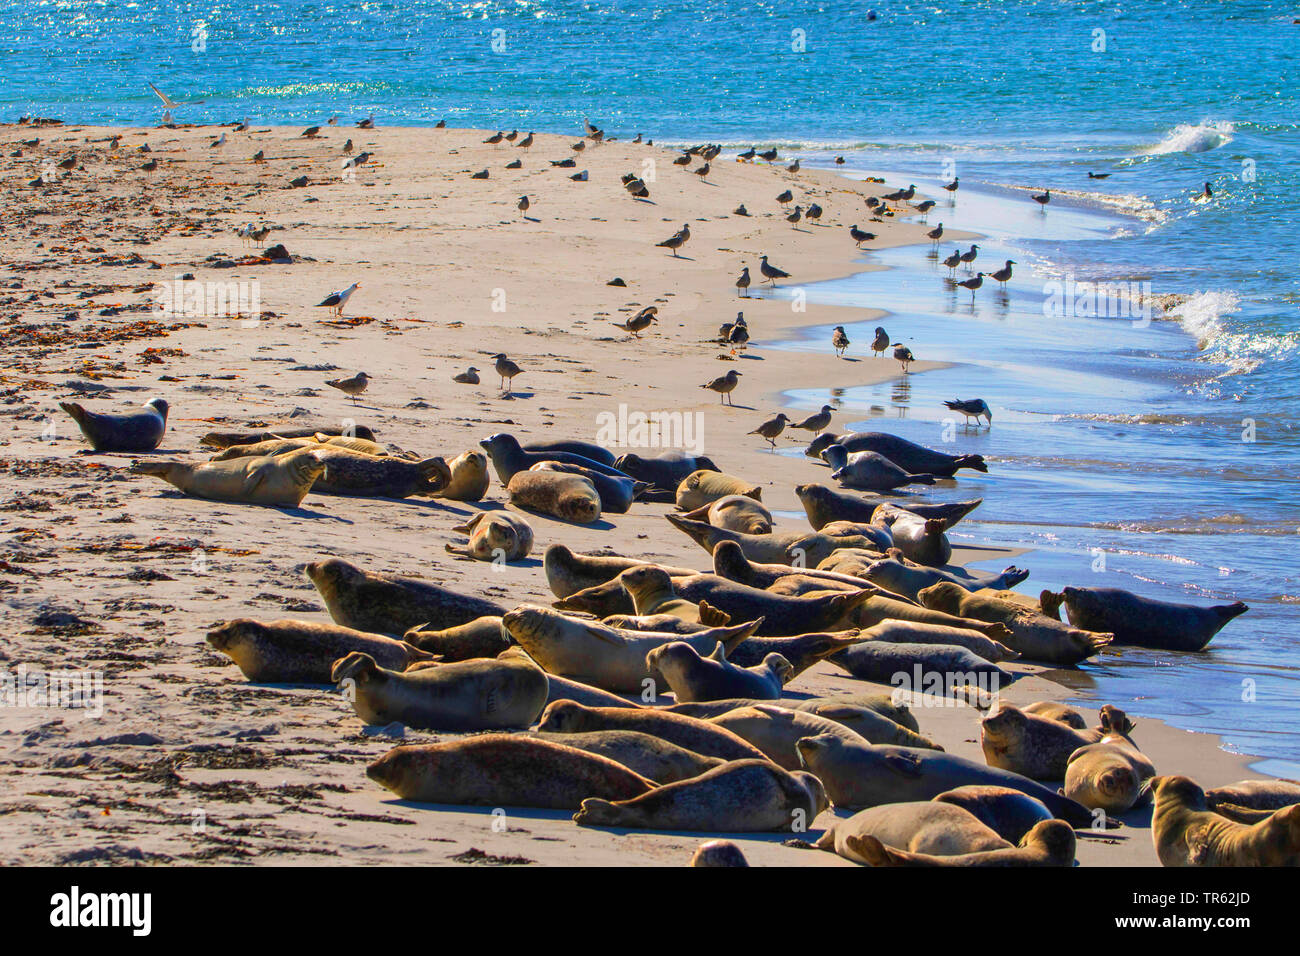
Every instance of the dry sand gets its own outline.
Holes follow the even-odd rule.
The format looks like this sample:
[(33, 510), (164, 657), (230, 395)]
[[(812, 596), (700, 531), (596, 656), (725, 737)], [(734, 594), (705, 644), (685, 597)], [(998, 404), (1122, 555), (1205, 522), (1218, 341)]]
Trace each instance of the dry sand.
[[(846, 228), (853, 222), (880, 235), (874, 246), (924, 241), (921, 223), (871, 224), (862, 198), (882, 189), (821, 172), (716, 161), (707, 182), (672, 164), (673, 150), (618, 142), (585, 148), (571, 170), (548, 164), (571, 155), (574, 138), (538, 135), (531, 149), (482, 145), (488, 130), (332, 129), (309, 141), (295, 129), (253, 129), (211, 149), (212, 129), (3, 128), (3, 324), (7, 348), (0, 483), (5, 668), (102, 670), (105, 712), (0, 710), (0, 861), (11, 864), (150, 862), (419, 863), (475, 862), (471, 850), (546, 864), (684, 864), (700, 835), (615, 832), (576, 828), (565, 814), (511, 809), (502, 829), (487, 810), (404, 805), (365, 778), (364, 765), (394, 742), (368, 733), (336, 692), (252, 684), (202, 640), (208, 626), (233, 617), (329, 619), (301, 566), (328, 554), (374, 569), (417, 575), (509, 605), (551, 599), (538, 559), (497, 570), (443, 553), (452, 528), (477, 506), (309, 495), (297, 511), (209, 503), (183, 496), (155, 479), (124, 474), (132, 455), (91, 454), (57, 401), (78, 399), (94, 410), (117, 410), (159, 395), (172, 404), (164, 451), (199, 461), (202, 433), (292, 417), (370, 425), (389, 445), (450, 458), (498, 430), (529, 439), (595, 439), (600, 412), (701, 412), (705, 452), (728, 471), (761, 483), (771, 509), (799, 512), (792, 486), (829, 477), (810, 459), (774, 455), (750, 430), (782, 407), (781, 391), (802, 386), (845, 387), (900, 378), (899, 364), (854, 341), (849, 357), (762, 348), (791, 329), (870, 319), (863, 311), (807, 305), (759, 291), (759, 254), (807, 283), (862, 270)], [(669, 506), (642, 504), (588, 528), (532, 517), (539, 555), (552, 542), (706, 567), (709, 556), (662, 520)], [(1208, 787), (1248, 776), (1244, 759), (1221, 751), (1218, 739), (1143, 720), (1135, 736), (1162, 772), (1186, 772)], [(197, 281), (257, 283), (261, 315), (254, 328), (230, 317), (158, 316), (153, 309), (164, 284), (190, 272)], [(1079, 840), (1083, 865), (1156, 864), (1142, 812), (1121, 829)], [(915, 705), (922, 730), (952, 752), (980, 759), (976, 710)], [(849, 866), (830, 854), (785, 847), (780, 834), (739, 837), (753, 863)], [(294, 264), (237, 264), (247, 253), (232, 229), (250, 221), (275, 227), (260, 247), (283, 242)], [(790, 693), (814, 695), (862, 687), (826, 664), (793, 682)], [(742, 308), (751, 326), (752, 347), (733, 361), (710, 340)], [(774, 198), (786, 188), (826, 209), (820, 224), (791, 228)], [(1034, 675), (1005, 693), (1012, 702), (1069, 696), (1064, 685)], [(745, 373), (731, 409), (697, 386), (734, 367)], [(511, 398), (502, 398), (489, 356), (504, 351), (523, 368)], [(323, 382), (361, 370), (374, 381), (357, 406)], [(653, 303), (660, 322), (636, 341), (611, 324)], [(363, 283), (339, 323), (313, 304), (355, 280)], [(650, 203), (629, 198), (618, 176), (654, 169)], [(349, 137), (373, 158), (345, 179), (340, 146)], [(39, 188), (27, 183), (45, 167), (75, 154), (78, 167)], [(693, 235), (678, 259), (654, 245), (686, 223)], [(752, 267), (755, 296), (739, 300), (732, 285), (743, 261)], [(482, 386), (455, 385), (450, 377), (475, 364)], [(965, 549), (962, 561), (999, 556), (996, 549)], [(532, 204), (525, 222), (515, 203), (526, 192)], [(503, 506), (495, 480), (485, 507)]]

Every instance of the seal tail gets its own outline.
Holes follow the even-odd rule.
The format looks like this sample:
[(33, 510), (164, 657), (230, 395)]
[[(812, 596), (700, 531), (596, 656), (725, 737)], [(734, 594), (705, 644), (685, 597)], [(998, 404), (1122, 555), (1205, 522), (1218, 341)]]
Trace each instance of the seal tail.
[(129, 469), (130, 473), (137, 474), (149, 475), (167, 479), (171, 469), (175, 462), (161, 461), (133, 461)]
[(701, 624), (720, 627), (729, 625), (731, 621), (731, 615), (711, 605), (702, 599), (699, 603), (699, 616)]
[(908, 474), (908, 483), (931, 485), (935, 484), (942, 476), (927, 473), (925, 474)]
[(595, 797), (583, 799), (578, 811), (572, 818), (574, 823), (580, 826), (610, 826), (619, 825), (623, 817), (620, 808), (610, 801)]
[(337, 684), (350, 678), (354, 679), (359, 676), (368, 675), (378, 669), (378, 665), (371, 656), (354, 650), (344, 657), (335, 661), (331, 670), (331, 680)]
[(977, 454), (957, 456), (954, 462), (954, 471), (963, 468), (968, 468), (982, 472), (987, 473), (988, 469), (984, 456)]

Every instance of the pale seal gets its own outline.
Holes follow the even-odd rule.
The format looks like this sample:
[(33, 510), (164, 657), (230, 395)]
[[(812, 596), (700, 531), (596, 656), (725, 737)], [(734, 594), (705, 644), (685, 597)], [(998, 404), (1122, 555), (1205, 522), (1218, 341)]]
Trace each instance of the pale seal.
[(1004, 702), (997, 711), (985, 717), (981, 723), (981, 747), (989, 765), (1014, 772), (1035, 780), (1056, 781), (1065, 779), (1067, 766), (1076, 750), (1097, 742), (1097, 737), (1085, 731), (1078, 731), (1059, 721), (1027, 713)]
[(597, 492), (602, 512), (621, 514), (628, 513), (632, 503), (648, 488), (647, 484), (628, 477), (617, 477), (605, 474), (580, 466), (549, 461), (544, 461), (531, 466), (530, 471), (550, 471), (580, 476), (590, 482)]
[(872, 744), (884, 744), (943, 751), (943, 747), (914, 729), (896, 721), (878, 710), (840, 701), (814, 698), (800, 703), (795, 710), (825, 718), (850, 729)]
[(733, 647), (753, 634), (758, 624), (751, 622), (732, 627), (715, 628), (688, 635), (619, 630), (597, 621), (573, 619), (549, 608), (524, 604), (505, 614), (502, 622), (509, 633), (547, 672), (570, 678), (608, 691), (641, 693), (654, 678), (654, 671), (646, 664), (646, 656), (654, 649), (668, 643), (684, 641), (708, 654), (720, 643)]
[(819, 457), (822, 451), (834, 444), (844, 447), (848, 453), (871, 452), (879, 454), (900, 468), (913, 473), (952, 478), (958, 470), (964, 468), (987, 473), (988, 468), (982, 455), (949, 455), (912, 442), (898, 436), (874, 432), (849, 432), (835, 436), (829, 441), (825, 441), (814, 457)]
[(1086, 630), (1113, 633), (1115, 643), (1181, 651), (1201, 651), (1229, 621), (1248, 611), (1248, 606), (1240, 601), (1227, 605), (1203, 607), (1154, 600), (1114, 588), (1083, 588), (1067, 587), (1061, 592), (1071, 624)]
[(1012, 566), (995, 575), (978, 572), (968, 572), (963, 569), (943, 569), (922, 565), (908, 560), (901, 550), (895, 550), (866, 563), (855, 572), (858, 576), (892, 592), (915, 600), (920, 591), (934, 584), (947, 582), (954, 583), (972, 592), (983, 589), (1001, 590), (1013, 587), (1027, 579), (1029, 572)]
[(713, 570), (719, 576), (756, 589), (767, 590), (778, 584), (782, 579), (794, 575), (824, 581), (828, 590), (842, 585), (857, 590), (867, 589), (882, 596), (896, 597), (892, 593), (854, 576), (820, 569), (796, 568), (790, 565), (755, 562), (748, 559), (738, 543), (730, 541), (721, 541), (713, 549)]
[(741, 849), (733, 842), (726, 840), (711, 840), (703, 843), (696, 849), (690, 861), (690, 867), (748, 867), (749, 865)]
[(368, 724), (383, 726), (395, 722), (425, 730), (473, 731), (526, 727), (543, 711), (549, 691), (545, 672), (522, 656), (469, 660), (455, 663), (435, 664), (404, 672), (383, 669), (368, 655), (354, 651), (335, 663), (330, 679), (344, 685), (358, 716)]
[[(263, 430), (223, 431), (213, 431), (207, 433), (198, 440), (200, 445), (218, 448), (225, 448), (235, 445), (245, 445), (270, 440), (308, 438), (315, 440), (315, 435), (320, 434), (332, 435), (341, 434), (340, 430), (328, 424), (300, 425), (286, 423), (279, 427), (272, 425)], [(360, 425), (350, 425), (347, 430), (348, 434), (373, 441), (376, 435), (369, 427)]]
[(736, 760), (696, 777), (664, 786), (636, 798), (614, 801), (594, 797), (584, 800), (573, 821), (580, 826), (727, 832), (802, 831), (827, 805), (825, 791), (813, 774), (787, 771), (766, 760)]
[(923, 693), (933, 690), (946, 695), (970, 684), (985, 692), (992, 693), (1011, 684), (1018, 676), (987, 661), (965, 648), (954, 645), (869, 641), (838, 652), (828, 660), (859, 679)]
[(1054, 819), (1038, 823), (1025, 835), (1019, 846), (946, 856), (918, 853), (889, 847), (870, 835), (846, 837), (846, 843), (855, 855), (874, 867), (1046, 867), (1069, 867), (1073, 865), (1077, 842), (1073, 829), (1066, 823)]
[(948, 803), (965, 809), (1004, 839), (1013, 844), (1019, 844), (1028, 832), (1039, 823), (1053, 819), (1053, 815), (1040, 800), (1013, 789), (996, 786), (962, 786), (933, 797), (936, 802)]
[(1165, 867), (1200, 866), (1300, 866), (1300, 804), (1279, 810), (1253, 825), (1238, 823), (1208, 809), (1204, 791), (1190, 779), (1182, 776), (1164, 776), (1153, 779), (1154, 810), (1152, 820), (1152, 836), (1157, 855)]
[(805, 766), (822, 780), (835, 807), (860, 808), (904, 801), (930, 800), (942, 793), (965, 785), (987, 785), (1007, 787), (1039, 799), (1057, 817), (1077, 827), (1086, 828), (1093, 824), (1092, 814), (1088, 809), (1041, 784), (1011, 772), (985, 766), (954, 754), (895, 746), (850, 744), (835, 736), (824, 735), (801, 740), (797, 745)]
[(919, 517), (911, 512), (886, 504), (878, 508), (873, 519), (873, 523), (889, 530), (893, 544), (906, 558), (928, 567), (942, 567), (950, 562), (952, 555), (952, 546), (945, 533), (949, 523), (944, 519)]
[(1021, 655), (1004, 644), (986, 637), (980, 632), (969, 629), (898, 620), (886, 620), (860, 632), (862, 639), (891, 643), (936, 644), (963, 647), (985, 660), (994, 664), (1018, 659)]
[[(442, 629), (433, 629), (422, 625), (408, 629), (404, 634), (404, 640), (421, 650), (437, 656), (442, 662), (452, 662), (476, 658), (490, 658), (495, 657), (513, 645), (502, 625), (502, 617), (494, 615), (477, 618), (464, 624)], [(381, 665), (395, 669), (389, 665), (380, 660)]]
[(692, 511), (722, 498), (732, 495), (742, 495), (761, 502), (761, 488), (732, 475), (706, 469), (701, 469), (691, 473), (680, 482), (676, 489), (676, 500), (677, 508), (682, 511)]
[(1010, 849), (1014, 846), (962, 807), (933, 801), (909, 801), (877, 806), (863, 810), (846, 819), (840, 819), (827, 828), (814, 845), (858, 863), (869, 864), (868, 860), (858, 854), (847, 838), (871, 836), (887, 847), (935, 856), (953, 856), (971, 853)]
[(583, 476), (551, 471), (522, 470), (515, 473), (509, 480), (507, 488), (511, 503), (526, 509), (578, 524), (591, 524), (601, 518), (601, 499), (595, 486)]
[(390, 634), (403, 634), (412, 627), (442, 630), (471, 622), (485, 616), (502, 616), (505, 610), (491, 601), (456, 593), (420, 579), (379, 572), (368, 572), (341, 559), (331, 558), (305, 565), (305, 574), (317, 589), (336, 623), (366, 631)]
[(383, 457), (391, 454), (387, 447), (371, 440), (353, 435), (336, 435), (319, 432), (315, 432), (312, 437), (316, 443), (335, 446), (358, 453), (373, 456)]
[(637, 617), (668, 615), (689, 623), (704, 624), (725, 624), (727, 615), (714, 612), (707, 607), (675, 597), (670, 574), (662, 568), (652, 565), (642, 565), (627, 570), (619, 574), (617, 580), (632, 599)]
[(702, 720), (662, 710), (620, 708), (588, 707), (566, 699), (549, 704), (544, 711), (537, 729), (544, 732), (569, 733), (604, 730), (630, 730), (655, 736), (699, 754), (731, 761), (765, 757), (762, 752), (732, 732)]
[(814, 567), (838, 548), (871, 547), (871, 540), (858, 535), (838, 537), (818, 532), (778, 532), (763, 534), (744, 534), (716, 527), (704, 522), (689, 520), (673, 514), (665, 515), (666, 520), (684, 533), (711, 554), (720, 542), (735, 542), (750, 561)]
[(433, 497), (442, 499), (469, 502), (479, 501), (485, 496), (490, 484), (486, 455), (476, 450), (469, 450), (459, 455), (449, 463), (450, 479), (444, 488), (435, 493)]
[(1086, 720), (1080, 712), (1067, 705), (1052, 701), (1037, 701), (1020, 708), (1026, 713), (1061, 722), (1077, 730), (1087, 730)]
[(1148, 780), (1155, 776), (1155, 766), (1126, 737), (1115, 735), (1081, 747), (1070, 755), (1064, 775), (1063, 794), (1088, 807), (1102, 810), (1109, 814), (1121, 814), (1135, 806), (1145, 797), (1144, 788)]
[(796, 747), (797, 742), (803, 738), (827, 733), (839, 735), (845, 739), (865, 744), (869, 743), (854, 731), (836, 722), (814, 714), (766, 704), (758, 704), (740, 708), (709, 718), (709, 722), (728, 729), (761, 750), (772, 761), (787, 770), (803, 769)]
[(268, 456), (274, 456), (305, 448), (310, 448), (320, 445), (314, 439), (302, 438), (293, 439), (274, 439), (248, 444), (228, 446), (208, 459), (212, 461), (226, 461), (234, 458)]
[(726, 762), (720, 758), (704, 756), (652, 735), (628, 730), (604, 730), (591, 732), (567, 734), (530, 732), (529, 735), (603, 756), (616, 761), (657, 784), (671, 783), (697, 776)]
[(1270, 812), (1300, 803), (1300, 782), (1282, 779), (1272, 780), (1260, 780), (1242, 780), (1236, 783), (1211, 789), (1206, 792), (1207, 805), (1212, 809), (1230, 806), (1244, 810), (1265, 811)]
[(531, 525), (521, 516), (502, 511), (478, 512), (464, 524), (454, 527), (453, 531), (469, 535), (469, 542), (464, 546), (444, 545), (447, 552), (483, 561), (517, 561), (526, 558), (532, 549), (534, 537)]
[(822, 453), (832, 469), (831, 477), (845, 487), (871, 491), (888, 491), (911, 484), (934, 484), (938, 479), (933, 475), (911, 473), (900, 468), (888, 459), (874, 452), (859, 452), (850, 454), (841, 445), (831, 445)]
[(169, 405), (164, 399), (156, 398), (144, 403), (142, 410), (127, 414), (93, 413), (76, 402), (59, 402), (60, 408), (73, 418), (86, 441), (98, 452), (148, 452), (157, 448), (165, 433)]
[(768, 700), (780, 698), (784, 684), (791, 676), (792, 668), (788, 661), (778, 654), (770, 654), (755, 668), (741, 668), (727, 661), (721, 643), (706, 656), (702, 656), (692, 645), (679, 640), (664, 644), (649, 651), (645, 659), (647, 668), (661, 676), (679, 702), (740, 697)]
[(435, 659), (433, 655), (407, 642), (334, 624), (288, 619), (261, 622), (245, 618), (228, 621), (206, 633), (206, 640), (213, 648), (230, 657), (250, 681), (272, 683), (305, 683), (330, 684), (333, 662), (355, 651), (368, 654), (383, 667), (399, 671), (418, 661)]
[(926, 608), (974, 619), (1005, 624), (1010, 630), (1009, 636), (999, 639), (1020, 653), (1024, 660), (1038, 663), (1072, 666), (1096, 654), (1111, 642), (1113, 635), (1109, 633), (1098, 633), (1075, 628), (1014, 603), (987, 596), (976, 595), (953, 583), (939, 583), (923, 589), (917, 597)]
[(367, 766), (367, 776), (404, 799), (431, 803), (501, 807), (516, 806), (560, 810), (576, 810), (584, 799), (596, 794), (614, 800), (630, 798), (654, 790), (654, 783), (609, 758), (546, 740), (511, 734), (484, 734), (449, 742), (397, 747)]
[(281, 507), (297, 507), (326, 469), (325, 463), (318, 458), (316, 451), (305, 449), (278, 456), (243, 458), (220, 462), (189, 463), (172, 461), (135, 461), (131, 467), (131, 473), (149, 475), (160, 478), (189, 495), (215, 501)]
[(772, 530), (772, 515), (760, 501), (746, 495), (728, 495), (681, 515), (685, 519), (704, 522), (722, 529), (747, 534), (769, 534)]

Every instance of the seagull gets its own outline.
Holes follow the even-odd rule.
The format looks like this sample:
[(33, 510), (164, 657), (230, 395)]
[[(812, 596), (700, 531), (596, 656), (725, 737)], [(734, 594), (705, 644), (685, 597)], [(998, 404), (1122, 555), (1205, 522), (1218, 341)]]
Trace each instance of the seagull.
[(490, 174), (488, 169), (486, 168), (472, 174), (469, 178), (477, 180), (485, 180), (489, 178)]
[(797, 157), (792, 163), (786, 167), (787, 172), (791, 173), (795, 173), (799, 172), (800, 166), (800, 161)]
[(955, 177), (953, 181), (944, 185), (943, 188), (951, 194), (953, 194), (952, 201), (955, 202), (955, 194), (959, 187), (959, 178)]
[(756, 154), (755, 148), (751, 147), (750, 149), (737, 155), (737, 160), (744, 162), (752, 162)]
[(819, 220), (824, 211), (818, 204), (814, 203), (808, 207), (805, 213), (806, 218), (814, 221)]
[(972, 294), (972, 305), (975, 300), (975, 291), (982, 287), (984, 273), (980, 272), (973, 277), (958, 283), (961, 287), (971, 290)]
[(513, 377), (521, 374), (521, 370), (517, 364), (507, 358), (503, 352), (493, 356), (495, 363), (495, 369), (501, 378), (502, 387), (506, 388), (506, 395), (511, 394), (512, 383)]
[(148, 171), (152, 171), (156, 169), (158, 164), (156, 158), (151, 158), (139, 167), (141, 170)]
[(513, 130), (503, 138), (506, 140), (513, 143), (518, 136), (518, 130)]
[(728, 342), (731, 346), (731, 354), (735, 354), (737, 349), (741, 349), (746, 347), (749, 340), (749, 333), (747, 325), (741, 312), (738, 316), (737, 322), (733, 324), (728, 334)]
[(870, 241), (875, 238), (875, 234), (861, 230), (855, 224), (850, 227), (850, 234), (860, 249), (863, 241)]
[(656, 244), (659, 247), (666, 247), (670, 249), (674, 257), (679, 257), (677, 250), (687, 242), (690, 238), (690, 234), (689, 225), (684, 223), (682, 229), (674, 235), (663, 241)]
[(902, 344), (898, 344), (894, 346), (893, 357), (901, 363), (904, 375), (908, 373), (908, 365), (915, 360), (911, 350)]
[(989, 274), (991, 278), (1005, 286), (1006, 282), (1012, 277), (1012, 267), (1016, 262), (1013, 260), (1006, 260), (1004, 267)]
[(943, 234), (943, 224), (941, 221), (935, 229), (928, 231), (927, 236), (931, 239), (933, 245), (937, 246)]
[(639, 332), (649, 327), (652, 323), (657, 324), (656, 312), (657, 308), (653, 306), (648, 306), (622, 323), (612, 323), (628, 332), (635, 338), (639, 338)]
[(891, 201), (910, 200), (915, 194), (916, 185), (910, 185), (907, 189), (895, 191), (884, 196), (885, 199)]
[(743, 203), (734, 210), (732, 214), (745, 217), (749, 216), (747, 209)]
[(831, 405), (823, 405), (820, 411), (799, 422), (792, 422), (790, 427), (807, 430), (816, 433), (824, 431), (829, 425), (832, 417), (833, 409)]
[(704, 165), (693, 171), (695, 175), (704, 178), (708, 176), (711, 170), (711, 164), (707, 162)]
[(350, 155), (353, 151), (354, 148), (352, 139), (349, 138), (345, 143), (342, 148), (342, 153)]
[(764, 152), (758, 153), (758, 157), (770, 163), (778, 157), (778, 150), (775, 148)]
[(265, 161), (264, 152), (265, 151), (259, 150), (252, 157), (251, 161), (255, 163), (261, 163)]
[(962, 254), (959, 249), (955, 249), (952, 254), (943, 260), (943, 264), (948, 267), (950, 271), (950, 275), (954, 274), (961, 261)]
[(332, 115), (327, 121), (327, 125), (332, 126), (337, 126), (339, 118), (337, 115)]
[(580, 140), (571, 144), (570, 147), (571, 150), (579, 152), (585, 150), (585, 141)]
[(644, 181), (639, 178), (633, 177), (624, 184), (625, 188), (633, 198), (649, 198), (649, 191)]
[(889, 336), (883, 327), (877, 327), (874, 331), (874, 337), (871, 346), (874, 354), (878, 356), (891, 346)]
[(967, 272), (971, 271), (969, 267), (975, 260), (977, 256), (978, 245), (973, 244), (968, 252), (961, 254), (960, 259), (961, 262), (967, 265)]
[(732, 322), (723, 323), (719, 326), (718, 339), (719, 343), (726, 343), (730, 341), (731, 332), (736, 325), (745, 326), (747, 329), (747, 320), (745, 319), (742, 311), (737, 313), (736, 319)]
[(798, 224), (802, 218), (803, 215), (801, 206), (796, 205), (794, 212), (786, 217), (786, 220), (791, 223), (797, 228)]
[(164, 113), (163, 120), (164, 124), (170, 125), (172, 121), (171, 115), (171, 111), (177, 109), (182, 106), (192, 103), (203, 103), (203, 100), (176, 102), (160, 90), (153, 83), (146, 83), (162, 102)]
[(777, 278), (790, 278), (788, 273), (770, 264), (766, 255), (761, 255), (760, 272), (770, 283), (774, 285)]
[(522, 167), (522, 160), (516, 159), (506, 164), (505, 169), (517, 169)]
[(320, 127), (317, 125), (307, 127), (300, 135), (304, 138), (316, 138), (320, 131)]
[(748, 297), (748, 291), (751, 281), (748, 265), (742, 264), (742, 272), (735, 282), (739, 297)]
[(699, 387), (714, 391), (719, 394), (720, 405), (726, 397), (726, 404), (735, 404), (731, 401), (730, 394), (738, 384), (738, 378), (744, 374), (734, 369), (723, 375)]
[(459, 373), (453, 376), (453, 381), (462, 384), (472, 384), (476, 385), (480, 383), (477, 368), (470, 366), (466, 372)]
[(216, 148), (224, 146), (226, 142), (226, 134), (223, 132), (220, 136), (209, 144), (209, 148)]
[(1204, 190), (1201, 196), (1202, 199), (1207, 201), (1213, 198), (1213, 194), (1210, 182), (1207, 181), (1204, 185)]
[(775, 448), (775, 439), (784, 429), (786, 425), (790, 420), (784, 413), (779, 413), (774, 417), (769, 419), (747, 434), (758, 434), (767, 440)]
[(337, 316), (341, 317), (343, 309), (351, 296), (359, 287), (360, 283), (354, 283), (345, 289), (333, 292), (315, 307), (323, 307), (332, 308)]
[(522, 195), (517, 202), (517, 207), (523, 217), (527, 219), (527, 213), (530, 206), (530, 202), (527, 195)]
[(851, 344), (843, 327), (844, 326), (836, 326), (833, 332), (832, 343), (838, 357), (842, 357), (844, 353)]
[(339, 390), (351, 397), (354, 404), (356, 404), (356, 396), (361, 394), (367, 389), (369, 378), (366, 372), (360, 372), (349, 378), (327, 380), (326, 384)]
[(793, 200), (793, 195), (791, 191), (787, 189), (777, 196), (776, 201), (783, 206)]
[(516, 148), (530, 148), (534, 140), (534, 135), (531, 131), (521, 140), (515, 144)]
[(934, 208), (936, 204), (934, 200), (926, 200), (921, 203), (915, 205), (914, 209), (922, 214), (922, 222), (929, 218), (928, 217), (930, 210)]
[(992, 417), (990, 408), (983, 399), (947, 401), (943, 403), (950, 410), (961, 412), (966, 418), (966, 422), (969, 426), (970, 419), (974, 417), (978, 425), (981, 416), (986, 417), (990, 427)]
[(356, 128), (367, 129), (374, 129), (374, 118), (372, 113), (367, 119), (356, 122)]
[(502, 131), (498, 130), (494, 134), (483, 141), (483, 143), (495, 145), (501, 143), (504, 137)]
[(691, 154), (688, 152), (684, 152), (681, 156), (674, 158), (673, 163), (674, 165), (685, 166), (691, 162)]
[(1050, 190), (1046, 190), (1042, 195), (1032, 195), (1031, 198), (1042, 206), (1045, 213), (1045, 207), (1050, 201)]

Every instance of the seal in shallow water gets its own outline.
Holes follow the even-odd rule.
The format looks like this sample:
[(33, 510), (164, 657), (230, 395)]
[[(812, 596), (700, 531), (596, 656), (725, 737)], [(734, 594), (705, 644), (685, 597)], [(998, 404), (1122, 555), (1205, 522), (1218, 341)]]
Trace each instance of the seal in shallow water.
[(860, 452), (850, 453), (840, 445), (831, 445), (822, 453), (832, 468), (831, 477), (846, 487), (872, 491), (888, 491), (911, 484), (933, 485), (937, 480), (934, 475), (913, 473), (904, 470), (885, 457), (874, 452)]
[(93, 413), (76, 402), (59, 402), (60, 408), (76, 422), (83, 436), (96, 452), (145, 452), (154, 450), (160, 443), (166, 431), (166, 422), (169, 406), (165, 400), (156, 397), (145, 403), (140, 411), (127, 414)]
[(415, 627), (442, 630), (471, 622), (481, 617), (504, 615), (504, 609), (490, 601), (457, 593), (420, 579), (379, 572), (368, 572), (341, 559), (330, 558), (305, 565), (305, 574), (316, 587), (336, 623), (366, 631), (390, 634), (402, 634)]
[(318, 458), (315, 451), (304, 449), (273, 457), (240, 458), (219, 462), (190, 463), (171, 461), (137, 461), (132, 463), (131, 472), (159, 477), (189, 495), (215, 501), (283, 507), (297, 507), (326, 469), (325, 463)]
[(1201, 607), (1154, 600), (1114, 588), (1084, 588), (1066, 587), (1061, 592), (1071, 625), (1087, 630), (1113, 633), (1115, 643), (1182, 651), (1201, 651), (1229, 621), (1250, 609), (1243, 602), (1209, 607)]
[(808, 454), (813, 457), (820, 457), (820, 453), (833, 444), (842, 445), (849, 453), (873, 451), (908, 472), (952, 478), (959, 469), (966, 468), (981, 472), (988, 472), (983, 456), (977, 454), (953, 456), (922, 446), (895, 435), (873, 432), (848, 432), (835, 437), (833, 441), (826, 441), (815, 455), (810, 448)]
[(484, 734), (441, 743), (397, 747), (367, 766), (367, 776), (404, 799), (433, 803), (503, 807), (516, 806), (560, 810), (576, 810), (585, 798), (596, 795), (615, 800), (630, 798), (654, 790), (654, 783), (609, 758), (547, 740), (515, 734)]
[(791, 773), (766, 760), (739, 760), (723, 765), (697, 777), (667, 785), (630, 800), (612, 801), (594, 797), (584, 800), (573, 820), (579, 826), (622, 827), (670, 830), (745, 832), (782, 830), (800, 832), (828, 805), (824, 789), (815, 776), (805, 772)]
[(227, 622), (206, 633), (206, 640), (213, 648), (230, 657), (251, 682), (332, 684), (330, 676), (334, 662), (354, 651), (366, 653), (384, 667), (398, 672), (419, 661), (435, 659), (433, 655), (407, 642), (334, 624), (288, 619), (261, 622), (242, 617)]

